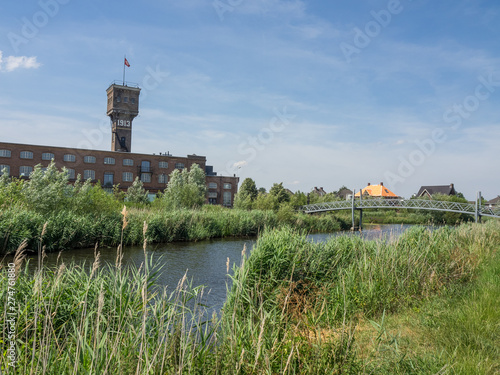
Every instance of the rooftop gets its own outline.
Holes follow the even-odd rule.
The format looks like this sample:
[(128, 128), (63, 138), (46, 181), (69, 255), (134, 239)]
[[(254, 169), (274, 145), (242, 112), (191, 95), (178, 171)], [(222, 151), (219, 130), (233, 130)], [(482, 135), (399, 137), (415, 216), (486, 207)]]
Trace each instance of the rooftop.
[[(373, 197), (397, 198), (399, 197), (383, 185), (383, 181), (378, 185), (371, 185), (369, 182), (368, 185), (363, 189), (362, 190), (362, 194), (365, 195), (369, 195)], [(360, 192), (359, 192), (355, 194), (355, 198), (360, 196)]]

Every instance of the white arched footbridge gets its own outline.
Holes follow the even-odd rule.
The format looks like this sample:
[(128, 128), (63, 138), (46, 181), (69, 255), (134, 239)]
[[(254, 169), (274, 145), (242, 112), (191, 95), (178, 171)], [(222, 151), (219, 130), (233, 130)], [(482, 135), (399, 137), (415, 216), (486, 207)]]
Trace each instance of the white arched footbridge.
[(476, 201), (471, 203), (466, 203), (443, 201), (438, 201), (430, 199), (391, 199), (359, 197), (355, 198), (354, 194), (350, 200), (311, 204), (301, 207), (301, 210), (306, 213), (315, 213), (342, 210), (352, 210), (353, 227), (354, 229), (354, 211), (360, 210), (360, 227), (362, 224), (362, 209), (379, 208), (408, 209), (429, 210), (451, 212), (474, 215), (476, 222), (479, 222), (483, 216), (488, 217), (500, 218), (500, 207), (490, 207), (481, 205), (481, 193), (478, 193)]

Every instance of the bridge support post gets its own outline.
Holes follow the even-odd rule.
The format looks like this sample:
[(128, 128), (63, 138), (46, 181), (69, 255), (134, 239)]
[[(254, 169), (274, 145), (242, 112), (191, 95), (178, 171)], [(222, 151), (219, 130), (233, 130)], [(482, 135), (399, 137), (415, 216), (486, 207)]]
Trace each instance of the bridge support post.
[[(360, 213), (359, 224), (359, 231), (363, 230), (362, 229), (363, 213), (363, 209), (361, 208), (359, 208)], [(362, 207), (362, 189), (360, 189), (360, 207)]]
[(356, 191), (354, 189), (353, 191), (351, 203), (352, 203), (351, 209), (352, 211), (352, 225), (351, 230), (355, 230), (355, 205), (354, 200)]
[(482, 199), (481, 192), (478, 192), (477, 195), (475, 207), (475, 222), (477, 223), (481, 223), (481, 201)]

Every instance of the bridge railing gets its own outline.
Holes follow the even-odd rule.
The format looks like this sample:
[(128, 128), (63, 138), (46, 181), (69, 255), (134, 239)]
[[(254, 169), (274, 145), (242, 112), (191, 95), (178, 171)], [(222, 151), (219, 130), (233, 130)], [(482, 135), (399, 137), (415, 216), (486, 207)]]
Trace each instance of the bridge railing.
[(500, 218), (500, 208), (492, 208), (481, 206), (476, 208), (476, 204), (472, 203), (453, 202), (445, 201), (439, 201), (423, 199), (356, 199), (352, 200), (338, 201), (312, 204), (300, 207), (306, 213), (322, 212), (338, 210), (353, 209), (380, 208), (398, 208), (417, 209), (443, 211), (485, 216), (495, 217)]
[(496, 217), (500, 217), (500, 207), (496, 207), (492, 208), (488, 207), (481, 207), (481, 215), (484, 216)]

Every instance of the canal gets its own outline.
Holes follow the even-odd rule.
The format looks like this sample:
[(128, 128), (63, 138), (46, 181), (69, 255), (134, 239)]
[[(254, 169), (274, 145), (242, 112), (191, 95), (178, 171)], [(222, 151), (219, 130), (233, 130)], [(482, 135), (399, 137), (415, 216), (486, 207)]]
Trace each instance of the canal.
[[(257, 239), (218, 239), (213, 240), (194, 242), (180, 242), (164, 244), (148, 245), (148, 252), (153, 258), (153, 263), (163, 265), (163, 269), (158, 279), (158, 286), (164, 286), (173, 291), (185, 273), (194, 286), (204, 285), (206, 288), (204, 293), (207, 297), (205, 303), (212, 308), (219, 310), (225, 302), (227, 285), (231, 282), (227, 270), (228, 263), (230, 274), (234, 264), (239, 265), (241, 261), (243, 247), (247, 249), (247, 256), (250, 252)], [(366, 225), (362, 233), (358, 232), (344, 232), (312, 234), (308, 237), (315, 242), (324, 242), (333, 236), (346, 235), (362, 236), (367, 239), (376, 239), (383, 238), (390, 240), (397, 237), (412, 225)], [(43, 264), (52, 267), (63, 262), (67, 265), (70, 263), (91, 265), (94, 259), (94, 249), (76, 249), (59, 253), (49, 253)], [(144, 260), (144, 253), (142, 247), (125, 247), (123, 251), (123, 265), (135, 264), (138, 268)], [(116, 259), (116, 248), (99, 248), (101, 261), (114, 264)], [(30, 262), (33, 270), (37, 264), (37, 256), (32, 256)]]

